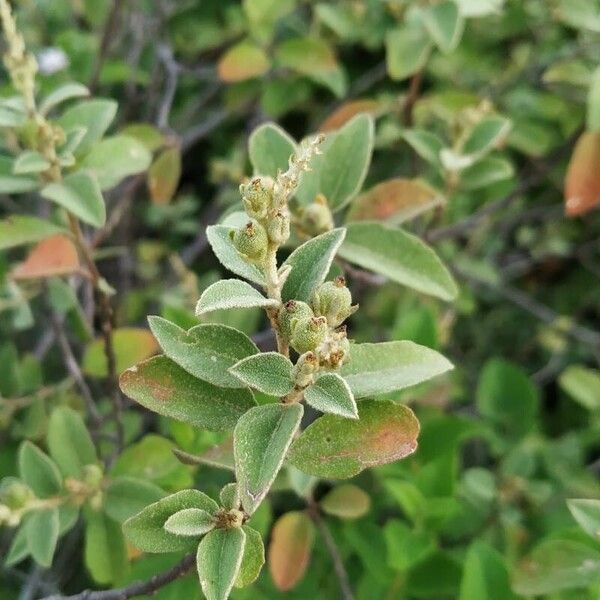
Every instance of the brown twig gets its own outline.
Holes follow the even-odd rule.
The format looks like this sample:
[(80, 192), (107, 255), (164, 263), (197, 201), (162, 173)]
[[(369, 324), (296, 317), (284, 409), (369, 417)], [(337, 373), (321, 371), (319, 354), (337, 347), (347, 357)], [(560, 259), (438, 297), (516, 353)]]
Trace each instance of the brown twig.
[(156, 575), (145, 581), (138, 581), (128, 586), (116, 589), (95, 591), (93, 590), (86, 590), (77, 594), (68, 596), (60, 595), (53, 595), (45, 597), (41, 600), (127, 600), (134, 597), (145, 595), (151, 595), (163, 587), (188, 573), (195, 563), (195, 556), (191, 553), (176, 565), (168, 570)]
[(120, 10), (124, 3), (124, 0), (113, 0), (112, 8), (106, 20), (101, 39), (99, 50), (97, 54), (89, 84), (89, 88), (92, 94), (98, 86), (99, 79), (103, 65), (107, 57), (110, 45), (114, 38), (115, 29), (117, 25)]
[(418, 99), (423, 78), (423, 70), (420, 70), (411, 77), (408, 93), (405, 100), (403, 108), (403, 122), (406, 127), (411, 127), (413, 123), (413, 109)]

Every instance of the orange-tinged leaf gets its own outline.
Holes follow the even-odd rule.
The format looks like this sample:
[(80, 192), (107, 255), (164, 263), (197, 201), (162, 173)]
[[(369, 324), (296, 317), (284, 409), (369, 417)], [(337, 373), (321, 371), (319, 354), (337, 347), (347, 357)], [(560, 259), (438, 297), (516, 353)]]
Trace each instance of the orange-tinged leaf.
[(565, 180), (565, 211), (568, 217), (580, 216), (589, 212), (600, 204), (600, 131), (586, 132), (581, 135), (577, 142), (569, 164)]
[(285, 514), (278, 519), (273, 528), (269, 547), (268, 558), (269, 569), (275, 585), (280, 591), (287, 591), (293, 588), (302, 578), (308, 565), (314, 540), (314, 525), (306, 513), (294, 511)]
[(148, 173), (148, 187), (152, 201), (157, 204), (166, 204), (170, 202), (174, 195), (177, 189), (181, 174), (181, 151), (179, 147), (171, 147), (162, 151), (149, 168)]
[(263, 75), (270, 67), (270, 63), (269, 59), (263, 50), (259, 47), (251, 43), (243, 41), (231, 48), (220, 58), (217, 66), (218, 78), (222, 81), (230, 83), (242, 81)]
[(436, 190), (420, 179), (410, 179), (398, 177), (385, 181), (375, 186), (354, 200), (348, 213), (347, 220), (352, 221), (373, 220), (386, 221), (396, 224), (409, 220), (430, 209), (443, 204), (444, 200), (442, 195)]
[[(113, 330), (113, 343), (116, 361), (116, 372), (120, 373), (158, 352), (158, 344), (150, 331), (142, 328), (125, 327)], [(98, 338), (89, 344), (83, 358), (83, 369), (87, 374), (98, 377), (103, 377), (107, 375), (107, 363), (104, 351), (104, 342), (102, 338)]]
[(364, 99), (360, 100), (350, 101), (343, 104), (332, 113), (324, 120), (319, 129), (322, 133), (338, 129), (341, 127), (356, 115), (364, 112), (372, 115), (376, 115), (381, 107), (381, 105), (378, 101), (371, 99)]
[(80, 266), (78, 254), (75, 246), (68, 236), (58, 234), (41, 241), (32, 248), (24, 262), (16, 266), (12, 272), (12, 276), (16, 279), (32, 279), (66, 275), (71, 274), (79, 270)]

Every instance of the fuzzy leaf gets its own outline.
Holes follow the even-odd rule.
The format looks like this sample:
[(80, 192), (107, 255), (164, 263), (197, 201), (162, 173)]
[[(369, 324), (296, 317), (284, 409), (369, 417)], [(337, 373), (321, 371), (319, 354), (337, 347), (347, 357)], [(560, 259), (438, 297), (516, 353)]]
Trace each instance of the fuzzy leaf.
[(57, 508), (38, 510), (29, 514), (23, 525), (25, 532), (29, 553), (40, 566), (47, 567), (51, 566), (58, 539), (59, 533), (59, 512)]
[(434, 42), (441, 51), (445, 53), (449, 53), (455, 49), (460, 41), (464, 28), (464, 20), (456, 4), (453, 0), (444, 0), (444, 1), (429, 8), (424, 14), (424, 24)]
[(432, 46), (429, 35), (420, 25), (411, 24), (403, 27), (390, 30), (386, 36), (386, 60), (388, 73), (393, 80), (399, 81), (407, 78), (423, 68), (428, 58)]
[(120, 378), (120, 386), (124, 393), (143, 406), (155, 412), (193, 425), (211, 430), (226, 430), (232, 428), (242, 414), (256, 404), (250, 391), (246, 389), (228, 389), (218, 387), (194, 377), (165, 356), (158, 356), (143, 362), (125, 371)]
[(47, 170), (50, 166), (49, 162), (41, 153), (34, 151), (25, 151), (18, 155), (13, 164), (13, 173), (16, 175), (38, 173)]
[(586, 532), (596, 540), (600, 540), (600, 500), (596, 499), (571, 499), (566, 502), (573, 517)]
[(277, 396), (284, 396), (294, 388), (293, 365), (289, 359), (276, 352), (268, 352), (253, 355), (243, 359), (231, 367), (229, 371), (242, 382), (266, 394)]
[[(214, 225), (207, 227), (206, 232), (208, 241), (215, 255), (224, 267), (236, 274), (262, 286), (265, 281), (264, 277), (260, 270), (254, 265), (247, 263), (233, 245), (230, 237), (230, 233), (234, 228), (223, 225)], [(245, 214), (243, 220), (247, 221)]]
[(406, 129), (401, 132), (402, 137), (422, 159), (435, 166), (440, 166), (440, 153), (444, 146), (443, 141), (436, 135), (426, 130), (420, 129)]
[(95, 144), (91, 150), (85, 157), (81, 163), (82, 167), (95, 174), (101, 189), (106, 190), (114, 187), (126, 177), (146, 170), (151, 162), (151, 154), (142, 143), (131, 137), (120, 135), (108, 137)]
[(282, 297), (284, 301), (292, 299), (309, 302), (315, 289), (323, 282), (331, 266), (333, 260), (346, 235), (346, 229), (338, 228), (311, 239), (300, 246), (289, 256), (284, 265), (291, 266), (291, 271), (282, 289)]
[(502, 158), (488, 156), (480, 160), (473, 165), (463, 170), (460, 176), (460, 183), (462, 188), (470, 191), (480, 189), (501, 181), (511, 178), (514, 173), (513, 165), (508, 161)]
[(224, 486), (221, 490), (219, 496), (222, 506), (227, 509), (239, 509), (240, 505), (239, 492), (239, 486), (235, 483), (229, 483)]
[(89, 96), (90, 92), (86, 86), (76, 82), (69, 82), (64, 84), (63, 84), (48, 94), (41, 102), (39, 108), (40, 112), (45, 115), (53, 108), (61, 103), (74, 98), (79, 98)]
[(10, 248), (26, 244), (38, 242), (53, 235), (66, 232), (63, 228), (49, 221), (26, 215), (14, 215), (0, 221), (0, 250), (4, 250)]
[(156, 485), (147, 480), (124, 476), (117, 476), (110, 479), (105, 491), (104, 509), (109, 517), (119, 523), (122, 523), (139, 512), (150, 504), (156, 502), (165, 496), (165, 492)]
[(177, 535), (187, 537), (200, 537), (215, 528), (215, 521), (212, 514), (203, 509), (195, 508), (188, 508), (175, 513), (168, 518), (164, 525), (164, 529), (168, 532)]
[(58, 124), (67, 132), (72, 129), (84, 127), (86, 130), (76, 149), (77, 155), (83, 155), (89, 151), (95, 142), (102, 138), (116, 115), (118, 105), (116, 101), (105, 99), (95, 99), (83, 101), (67, 109), (58, 120)]
[(204, 510), (211, 514), (215, 513), (219, 508), (216, 502), (205, 494), (195, 489), (190, 489), (177, 492), (146, 507), (141, 512), (127, 520), (123, 525), (123, 531), (128, 540), (142, 551), (155, 553), (170, 552), (189, 549), (194, 540), (170, 533), (164, 529), (165, 522), (174, 514), (184, 509), (195, 508)]
[(264, 307), (264, 308), (277, 306), (278, 301), (266, 298), (254, 288), (247, 283), (236, 279), (229, 279), (227, 280), (221, 280), (208, 287), (202, 294), (196, 306), (196, 315), (200, 315), (222, 309), (243, 308)]
[(319, 503), (322, 510), (326, 513), (344, 519), (356, 519), (362, 517), (369, 511), (371, 504), (371, 500), (368, 494), (358, 487), (352, 484), (342, 484), (334, 488), (321, 499)]
[(444, 357), (436, 351), (409, 341), (393, 341), (380, 343), (354, 344), (350, 346), (350, 359), (342, 368), (340, 373), (354, 394), (357, 398), (397, 391), (422, 382), (444, 373), (453, 368), (452, 364)]
[(470, 133), (466, 140), (462, 149), (462, 154), (477, 157), (482, 157), (500, 144), (504, 140), (511, 128), (511, 124), (509, 120), (500, 116), (489, 116), (478, 123)]
[(79, 171), (65, 177), (61, 182), (50, 183), (41, 190), (40, 194), (45, 198), (52, 201), (66, 209), (86, 223), (96, 227), (104, 225), (106, 218), (106, 208), (98, 182), (94, 175), (85, 171)]
[(456, 284), (448, 271), (434, 251), (417, 237), (402, 230), (374, 222), (348, 224), (346, 238), (338, 253), (341, 257), (359, 266), (383, 275), (396, 282), (422, 292), (448, 301), (454, 299), (458, 292)]
[(287, 170), (290, 157), (295, 154), (297, 147), (296, 143), (284, 130), (274, 123), (265, 123), (254, 130), (249, 138), (248, 145), (249, 157), (255, 174), (271, 176), (275, 178), (280, 170), (283, 172)]
[(54, 462), (42, 451), (36, 446), (28, 441), (24, 441), (19, 448), (18, 459), (19, 474), (21, 478), (33, 491), (38, 498), (46, 498), (57, 495), (60, 491), (62, 487), (62, 477), (58, 468)]
[(334, 414), (349, 418), (358, 418), (358, 413), (354, 397), (350, 388), (342, 377), (335, 373), (327, 373), (320, 376), (305, 392), (305, 399), (308, 404), (321, 412)]
[(32, 248), (23, 262), (16, 265), (12, 271), (12, 277), (17, 280), (38, 279), (68, 275), (77, 272), (80, 267), (78, 251), (71, 239), (64, 234), (57, 234), (39, 242)]
[(242, 528), (246, 536), (243, 556), (239, 572), (234, 584), (238, 588), (246, 587), (255, 581), (258, 577), (265, 561), (265, 552), (263, 542), (260, 533), (245, 524)]
[(197, 569), (202, 589), (207, 600), (226, 600), (240, 571), (246, 539), (246, 535), (242, 528), (235, 528), (231, 529), (217, 529), (210, 532), (203, 538), (198, 547), (197, 556)]
[(80, 478), (83, 473), (83, 467), (97, 462), (96, 451), (92, 440), (80, 415), (70, 408), (62, 406), (54, 409), (49, 419), (47, 437), (47, 443), (50, 455), (64, 475), (68, 477)]
[(273, 528), (268, 553), (268, 562), (271, 575), (278, 590), (285, 592), (293, 588), (303, 577), (308, 565), (314, 541), (314, 526), (307, 514), (303, 512), (293, 511), (285, 514), (278, 519)]
[(392, 462), (399, 460), (413, 453), (417, 447), (417, 437), (419, 433), (419, 423), (411, 410), (405, 406), (389, 401), (364, 400), (359, 406), (359, 420), (351, 420), (335, 415), (324, 415), (311, 424), (294, 443), (289, 452), (288, 459), (291, 464), (307, 474), (325, 478), (340, 479), (352, 477), (367, 468)]
[(239, 486), (242, 505), (248, 514), (252, 514), (266, 495), (282, 465), (291, 442), (299, 426), (304, 408), (299, 404), (267, 404), (249, 410), (238, 422), (234, 431), (234, 452), (236, 477)]
[(243, 333), (231, 327), (218, 324), (205, 324), (196, 326), (186, 331), (167, 320), (156, 316), (150, 316), (148, 319), (152, 332), (158, 341), (166, 356), (175, 362), (189, 373), (216, 386), (236, 388), (242, 387), (239, 380), (228, 372), (229, 368), (243, 359), (259, 352), (255, 344)]

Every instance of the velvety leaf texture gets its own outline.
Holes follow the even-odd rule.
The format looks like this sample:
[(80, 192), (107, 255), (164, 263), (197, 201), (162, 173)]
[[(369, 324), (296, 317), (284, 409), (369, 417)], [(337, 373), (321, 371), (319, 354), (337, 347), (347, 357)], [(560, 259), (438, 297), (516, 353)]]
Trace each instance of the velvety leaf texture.
[(266, 298), (254, 288), (247, 283), (240, 280), (232, 279), (219, 281), (208, 287), (202, 294), (196, 306), (196, 315), (200, 315), (218, 310), (240, 308), (269, 307), (273, 307), (277, 305), (277, 301)]
[(327, 373), (320, 376), (305, 392), (305, 396), (306, 402), (314, 408), (322, 412), (334, 414), (350, 418), (358, 418), (358, 413), (354, 397), (350, 388), (343, 378), (335, 373)]
[(278, 352), (268, 352), (253, 355), (243, 359), (230, 368), (230, 372), (242, 382), (266, 394), (277, 396), (284, 396), (294, 388), (293, 367), (291, 361)]
[(249, 138), (248, 145), (249, 157), (255, 174), (276, 177), (279, 170), (283, 172), (287, 170), (290, 157), (295, 153), (297, 146), (295, 142), (284, 130), (274, 123), (265, 123), (254, 130)]
[(224, 430), (232, 428), (240, 416), (256, 404), (250, 390), (220, 388), (193, 376), (166, 357), (160, 356), (150, 359), (124, 372), (120, 378), (120, 386), (125, 394), (143, 406), (155, 412), (196, 426), (214, 430)]

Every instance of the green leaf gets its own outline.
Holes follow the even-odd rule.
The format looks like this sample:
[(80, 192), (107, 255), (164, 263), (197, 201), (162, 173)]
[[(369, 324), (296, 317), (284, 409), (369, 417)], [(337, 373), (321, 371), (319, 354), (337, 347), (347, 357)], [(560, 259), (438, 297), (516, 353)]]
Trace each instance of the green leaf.
[(0, 194), (16, 194), (28, 192), (36, 190), (40, 187), (40, 182), (34, 178), (22, 176), (17, 176), (0, 172)]
[(342, 484), (334, 488), (321, 499), (319, 503), (320, 507), (326, 513), (344, 519), (356, 519), (362, 517), (369, 511), (371, 504), (371, 500), (368, 494), (358, 487), (352, 484)]
[(152, 201), (157, 204), (166, 204), (170, 202), (175, 194), (180, 181), (182, 166), (181, 148), (174, 146), (165, 149), (160, 153), (149, 168), (147, 177), (148, 187)]
[(88, 152), (96, 141), (100, 140), (109, 127), (115, 116), (117, 111), (118, 105), (116, 101), (105, 99), (94, 99), (81, 102), (67, 109), (58, 120), (58, 124), (66, 131), (76, 128), (83, 127), (87, 129), (76, 149), (76, 154), (83, 155)]
[(59, 513), (57, 508), (38, 510), (29, 514), (23, 524), (29, 552), (36, 562), (43, 567), (49, 567), (52, 563), (53, 558), (57, 543), (59, 534)]
[(476, 541), (469, 547), (464, 565), (463, 575), (461, 583), (459, 600), (471, 600), (478, 598), (489, 600), (518, 600), (511, 590), (507, 569), (502, 555), (487, 543), (483, 541)]
[(589, 410), (596, 410), (600, 409), (600, 370), (588, 368), (580, 365), (571, 365), (562, 372), (559, 378), (559, 384), (562, 390), (568, 394), (577, 402)]
[(277, 352), (268, 352), (253, 355), (243, 359), (231, 367), (229, 371), (242, 382), (266, 394), (276, 396), (284, 396), (294, 388), (293, 365), (289, 359)]
[(240, 569), (234, 584), (236, 588), (242, 588), (247, 586), (254, 582), (258, 577), (265, 562), (265, 552), (263, 542), (260, 533), (245, 524), (242, 528), (246, 536), (244, 551), (241, 564)]
[(336, 69), (337, 61), (334, 52), (324, 40), (310, 37), (296, 38), (289, 39), (283, 42), (276, 48), (275, 53), (276, 60), (281, 66), (289, 68), (304, 75), (312, 75), (326, 73), (330, 73)]
[(236, 478), (239, 486), (242, 505), (248, 514), (252, 514), (266, 495), (282, 465), (293, 438), (298, 429), (304, 408), (299, 404), (267, 404), (250, 410), (239, 419), (234, 431), (234, 450)]
[(390, 30), (386, 36), (386, 56), (387, 70), (390, 77), (397, 81), (403, 80), (420, 70), (424, 67), (428, 59), (432, 45), (428, 34), (420, 25), (411, 24), (403, 27)]
[(419, 423), (411, 410), (405, 406), (389, 401), (365, 400), (359, 404), (359, 420), (351, 420), (335, 415), (324, 415), (311, 424), (292, 445), (288, 457), (290, 463), (305, 473), (319, 477), (337, 479), (349, 478), (368, 468), (397, 461), (413, 453), (417, 447), (417, 437), (419, 433)]
[(480, 121), (473, 129), (468, 136), (462, 148), (462, 154), (478, 158), (482, 157), (496, 147), (500, 142), (506, 138), (511, 128), (511, 122), (506, 118), (499, 116), (489, 116)]
[(214, 311), (223, 309), (246, 308), (261, 307), (265, 308), (278, 306), (278, 301), (266, 298), (254, 288), (247, 283), (243, 281), (235, 279), (219, 280), (207, 288), (202, 294), (196, 306), (196, 314), (197, 316)]
[(197, 490), (190, 489), (180, 491), (144, 508), (141, 512), (127, 520), (123, 525), (123, 531), (127, 539), (138, 548), (143, 551), (153, 553), (170, 552), (189, 549), (193, 544), (193, 540), (170, 533), (164, 529), (165, 523), (170, 516), (182, 510), (190, 508), (198, 508), (213, 514), (219, 509), (217, 503), (205, 494)]
[(392, 568), (403, 572), (408, 571), (411, 567), (430, 555), (436, 550), (436, 545), (431, 532), (425, 531), (414, 531), (409, 528), (404, 521), (396, 519), (392, 519), (387, 521), (384, 527), (384, 536), (387, 547), (387, 563)]
[(440, 166), (440, 153), (444, 146), (444, 142), (436, 135), (426, 130), (420, 129), (406, 129), (401, 132), (402, 137), (413, 149), (419, 156), (434, 166)]
[[(258, 267), (245, 261), (236, 249), (231, 240), (230, 233), (234, 228), (223, 225), (213, 225), (206, 228), (207, 239), (215, 255), (223, 266), (235, 274), (260, 285), (264, 285), (265, 281), (263, 274)], [(248, 220), (243, 212), (245, 221)]]
[(17, 156), (13, 164), (13, 173), (17, 175), (37, 173), (47, 170), (50, 166), (50, 162), (40, 153), (35, 151), (27, 150)]
[(24, 441), (19, 448), (18, 460), (19, 472), (20, 476), (23, 480), (33, 491), (38, 498), (46, 498), (57, 495), (60, 491), (62, 487), (62, 478), (59, 470), (55, 463), (43, 452), (36, 446), (28, 441)]
[(269, 69), (271, 65), (269, 58), (263, 48), (251, 42), (244, 40), (229, 48), (220, 58), (217, 67), (217, 72), (220, 80), (226, 82), (233, 83), (255, 78), (265, 74)]
[(481, 414), (503, 431), (514, 437), (520, 437), (530, 430), (534, 425), (539, 403), (539, 392), (522, 368), (517, 365), (501, 359), (490, 359), (484, 366), (479, 378), (476, 396), (477, 407)]
[(111, 479), (106, 487), (104, 499), (104, 508), (108, 516), (117, 522), (122, 523), (139, 512), (147, 506), (159, 500), (165, 496), (165, 492), (160, 487), (146, 480), (123, 476), (118, 476)]
[(186, 331), (174, 324), (160, 317), (150, 316), (148, 319), (152, 332), (158, 341), (166, 356), (175, 362), (189, 373), (216, 386), (236, 388), (242, 387), (239, 380), (228, 372), (228, 369), (242, 359), (258, 353), (259, 349), (245, 334), (233, 328), (218, 324), (205, 324), (196, 326)]
[(168, 532), (177, 535), (187, 537), (200, 537), (215, 528), (216, 523), (213, 515), (205, 510), (196, 508), (188, 508), (175, 513), (168, 518), (164, 525), (164, 529)]
[(437, 352), (409, 341), (390, 341), (392, 342), (356, 344), (350, 345), (350, 359), (342, 368), (340, 373), (352, 391), (356, 398), (397, 391), (417, 384), (442, 374), (454, 367), (447, 359)]
[(235, 483), (229, 483), (224, 486), (221, 490), (219, 495), (221, 503), (223, 507), (229, 510), (234, 509), (239, 509), (240, 505), (239, 490), (239, 486)]
[(595, 69), (592, 75), (587, 100), (587, 110), (586, 127), (588, 131), (600, 131), (600, 67)]
[(202, 589), (207, 600), (226, 600), (240, 571), (244, 550), (246, 535), (242, 528), (234, 528), (230, 529), (217, 529), (210, 532), (203, 538), (198, 547), (197, 558), (197, 569)]
[(346, 230), (342, 228), (338, 228), (320, 235), (309, 240), (294, 250), (283, 264), (291, 267), (291, 271), (282, 288), (282, 296), (283, 302), (292, 299), (310, 302), (314, 291), (324, 280), (330, 268), (336, 253), (345, 238)]
[(276, 177), (279, 171), (283, 172), (287, 170), (290, 157), (295, 154), (297, 147), (296, 142), (284, 130), (274, 123), (264, 123), (253, 131), (249, 138), (248, 143), (249, 158), (255, 174)]
[(514, 170), (512, 164), (508, 160), (501, 158), (489, 156), (480, 160), (473, 165), (461, 171), (460, 180), (461, 188), (467, 190), (471, 191), (483, 188), (495, 183), (509, 179), (514, 175)]
[(65, 233), (64, 229), (47, 220), (40, 219), (36, 217), (25, 215), (13, 215), (0, 222), (0, 250), (37, 242), (57, 234)]
[(17, 128), (22, 127), (26, 123), (27, 119), (26, 113), (19, 110), (15, 110), (14, 107), (5, 105), (0, 105), (0, 127), (7, 128)]
[(330, 135), (323, 149), (323, 154), (319, 163), (319, 190), (326, 198), (329, 206), (333, 212), (340, 210), (350, 202), (358, 193), (361, 189), (368, 171), (372, 155), (374, 139), (374, 124), (372, 116), (364, 113), (354, 117), (334, 134)]
[(91, 438), (80, 415), (70, 408), (62, 406), (54, 409), (49, 419), (47, 437), (47, 443), (50, 455), (56, 463), (63, 474), (68, 477), (80, 478), (83, 473), (83, 467), (98, 462), (95, 448)]
[(596, 540), (600, 540), (600, 500), (594, 499), (571, 499), (566, 502), (573, 517), (586, 532)]
[(444, 53), (448, 53), (454, 50), (460, 41), (464, 28), (464, 20), (456, 4), (453, 0), (445, 0), (440, 3), (432, 6), (424, 12), (424, 24), (432, 39), (439, 49)]
[(126, 546), (120, 525), (109, 519), (101, 512), (85, 510), (85, 543), (84, 552), (85, 564), (92, 577), (97, 583), (106, 585), (120, 581), (127, 569), (128, 563)]
[(24, 526), (18, 528), (14, 536), (7, 554), (4, 560), (4, 564), (6, 567), (10, 567), (20, 562), (30, 555), (27, 540), (26, 527)]
[(146, 170), (150, 165), (152, 158), (151, 154), (143, 144), (135, 139), (124, 135), (119, 135), (106, 138), (95, 144), (80, 165), (95, 175), (102, 190), (106, 190), (114, 187), (126, 177)]
[(42, 115), (47, 115), (50, 110), (61, 103), (71, 99), (89, 96), (90, 92), (88, 88), (82, 84), (75, 82), (70, 82), (61, 85), (48, 94), (40, 103), (39, 110)]
[(449, 301), (455, 299), (458, 292), (456, 284), (446, 268), (433, 250), (417, 237), (400, 229), (373, 222), (348, 223), (346, 239), (338, 252), (341, 257), (359, 266), (383, 275), (391, 280), (419, 291)]
[[(112, 330), (112, 340), (115, 357), (115, 370), (118, 374), (156, 353), (158, 346), (152, 334), (148, 329), (137, 327), (123, 327)], [(82, 362), (84, 372), (89, 375), (102, 378), (108, 376), (108, 367), (105, 349), (105, 343), (103, 337), (99, 337), (86, 346)]]
[(60, 182), (50, 183), (39, 192), (43, 197), (63, 207), (86, 223), (96, 227), (104, 225), (106, 218), (106, 208), (99, 184), (94, 175), (85, 171), (79, 171), (66, 177)]
[(555, 594), (563, 590), (583, 588), (597, 581), (600, 577), (600, 552), (587, 545), (575, 541), (564, 539), (548, 539), (537, 545), (530, 554), (525, 557), (517, 568), (513, 578), (513, 589), (516, 593), (526, 596)]
[(304, 394), (306, 402), (314, 408), (322, 412), (334, 414), (353, 419), (359, 418), (355, 400), (350, 387), (342, 377), (336, 373), (326, 373), (317, 378), (314, 384), (307, 389)]
[(200, 427), (215, 431), (231, 429), (242, 414), (256, 404), (250, 391), (246, 389), (229, 389), (217, 387), (205, 381), (195, 378), (168, 358), (159, 355), (125, 371), (120, 378), (120, 386), (125, 394), (143, 406), (159, 414)]

